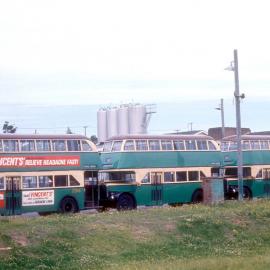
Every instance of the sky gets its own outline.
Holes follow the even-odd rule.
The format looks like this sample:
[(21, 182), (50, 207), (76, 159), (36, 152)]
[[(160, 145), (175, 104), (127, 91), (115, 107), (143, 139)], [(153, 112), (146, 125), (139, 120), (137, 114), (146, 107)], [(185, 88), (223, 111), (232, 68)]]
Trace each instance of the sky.
[[(229, 126), (234, 124), (234, 105), (233, 101), (234, 81), (233, 73), (225, 70), (233, 59), (233, 50), (238, 49), (240, 90), (246, 97), (243, 101), (243, 123), (257, 129), (270, 129), (265, 126), (265, 114), (270, 114), (270, 71), (269, 1), (259, 0), (254, 1), (212, 0), (139, 0), (135, 1), (105, 0), (98, 1), (84, 0), (38, 0), (10, 1), (0, 0), (0, 105), (4, 111), (0, 117), (0, 121), (9, 120), (22, 128), (47, 125), (51, 128), (78, 125), (76, 121), (58, 114), (50, 122), (44, 111), (50, 112), (51, 108), (62, 108), (83, 106), (89, 106), (89, 113), (93, 114), (93, 108), (131, 102), (156, 103), (158, 112), (153, 118), (153, 130), (185, 129), (188, 122), (198, 123), (196, 128), (205, 128), (210, 125), (215, 126), (220, 124), (219, 112), (212, 112), (219, 103), (220, 98), (224, 98)], [(87, 119), (80, 119), (80, 125), (91, 125), (97, 115), (92, 116)], [(168, 115), (179, 115), (178, 119), (170, 116), (170, 126), (162, 120), (168, 119)], [(28, 118), (31, 113), (37, 115), (26, 123), (24, 117)], [(24, 115), (26, 109), (30, 114)]]

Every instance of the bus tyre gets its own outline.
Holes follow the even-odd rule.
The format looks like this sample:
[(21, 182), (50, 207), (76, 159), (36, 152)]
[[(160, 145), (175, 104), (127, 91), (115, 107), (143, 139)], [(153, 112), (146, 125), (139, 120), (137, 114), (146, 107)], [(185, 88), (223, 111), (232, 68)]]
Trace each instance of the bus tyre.
[(203, 202), (203, 191), (200, 189), (199, 189), (195, 191), (192, 196), (192, 203), (199, 203)]
[(134, 200), (131, 196), (127, 194), (123, 194), (122, 196), (121, 194), (119, 198), (118, 198), (116, 207), (118, 211), (127, 210), (131, 210), (135, 208), (135, 204)]
[(61, 202), (60, 207), (62, 213), (73, 213), (78, 212), (78, 208), (77, 203), (75, 199), (71, 197), (66, 197), (64, 198), (63, 198)]

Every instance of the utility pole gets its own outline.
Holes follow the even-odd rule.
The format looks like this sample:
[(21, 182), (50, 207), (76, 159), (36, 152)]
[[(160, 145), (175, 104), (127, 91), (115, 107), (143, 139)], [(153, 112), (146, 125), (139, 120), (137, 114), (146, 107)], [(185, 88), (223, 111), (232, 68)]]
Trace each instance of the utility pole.
[(216, 109), (221, 111), (221, 120), (222, 128), (221, 132), (222, 134), (221, 133), (222, 140), (225, 136), (225, 127), (224, 114), (224, 110), (223, 97), (220, 101), (220, 107), (216, 108)]
[(84, 135), (87, 136), (87, 127), (89, 126), (83, 126), (84, 130)]
[(233, 71), (234, 71), (235, 90), (234, 95), (235, 99), (236, 111), (236, 125), (237, 145), (237, 156), (238, 174), (237, 172), (238, 178), (238, 198), (239, 200), (243, 200), (243, 162), (242, 149), (242, 145), (241, 122), (241, 118), (240, 101), (245, 98), (245, 95), (243, 94), (240, 95), (239, 90), (239, 84), (238, 63), (238, 57), (237, 50), (234, 50), (234, 61), (232, 61), (230, 67), (226, 68), (226, 70)]
[(240, 95), (239, 90), (239, 84), (238, 63), (238, 57), (237, 50), (234, 50), (234, 68), (235, 86), (235, 90), (234, 94), (236, 102), (235, 101), (236, 107), (236, 121), (237, 141), (237, 149), (238, 173), (238, 198), (239, 200), (243, 200), (243, 157), (242, 153), (241, 124), (241, 118), (240, 101), (246, 96), (243, 94)]

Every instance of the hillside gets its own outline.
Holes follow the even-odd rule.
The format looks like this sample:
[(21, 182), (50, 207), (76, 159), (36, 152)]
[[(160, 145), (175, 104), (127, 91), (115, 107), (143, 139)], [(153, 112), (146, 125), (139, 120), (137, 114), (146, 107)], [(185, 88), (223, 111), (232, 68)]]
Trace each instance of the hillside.
[(91, 214), (79, 214), (67, 216), (61, 215), (54, 215), (43, 217), (24, 217), (0, 218), (0, 269), (125, 269), (215, 269), (270, 269), (270, 201), (230, 202), (213, 207), (201, 205), (189, 205), (173, 208), (168, 207), (144, 209), (128, 212), (110, 212)]

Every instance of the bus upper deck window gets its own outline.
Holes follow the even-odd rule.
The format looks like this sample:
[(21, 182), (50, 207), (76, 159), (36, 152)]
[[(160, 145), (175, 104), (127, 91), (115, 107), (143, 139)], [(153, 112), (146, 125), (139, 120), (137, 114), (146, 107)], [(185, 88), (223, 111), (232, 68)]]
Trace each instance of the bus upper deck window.
[(221, 151), (228, 151), (229, 149), (229, 142), (225, 141), (226, 142), (222, 142), (221, 145)]
[(172, 143), (172, 141), (168, 140), (161, 140), (162, 151), (163, 150), (173, 150)]
[(185, 148), (184, 141), (173, 141), (174, 146), (174, 150), (185, 150)]
[(4, 177), (0, 177), (0, 188), (1, 190), (4, 189)]
[(131, 151), (135, 150), (134, 143), (134, 141), (132, 140), (128, 140), (125, 142), (124, 149), (126, 151)]
[(20, 141), (21, 151), (25, 151), (26, 153), (26, 151), (31, 152), (35, 151), (35, 145), (34, 140), (22, 140)]
[(186, 150), (196, 150), (196, 145), (195, 140), (187, 140), (186, 142), (185, 140)]
[(0, 152), (4, 151), (3, 150), (2, 140), (0, 140)]
[(6, 152), (18, 152), (18, 140), (3, 140), (4, 150)]
[(212, 141), (208, 141), (208, 149), (211, 150), (217, 150), (216, 147)]
[(90, 145), (87, 141), (83, 140), (82, 143), (82, 151), (87, 152), (93, 151), (92, 150), (92, 149)]
[(198, 150), (208, 150), (207, 143), (205, 140), (198, 140), (197, 142), (197, 146)]
[(66, 151), (66, 149), (65, 140), (53, 140), (52, 143), (53, 151)]
[(122, 141), (114, 141), (112, 148), (112, 152), (119, 151), (121, 151)]
[(242, 149), (245, 150), (250, 150), (250, 142), (245, 140), (245, 141), (242, 142)]
[(148, 150), (147, 141), (145, 140), (136, 140), (136, 150), (139, 151), (146, 151)]
[(36, 140), (36, 145), (37, 151), (41, 152), (50, 151), (51, 151), (50, 141), (48, 140)]
[(68, 151), (81, 151), (80, 140), (67, 140), (67, 143)]
[(149, 145), (149, 150), (160, 150), (160, 141), (158, 140), (150, 140), (148, 141)]
[(250, 142), (251, 144), (251, 149), (255, 150), (259, 150), (260, 148), (260, 144), (258, 140), (254, 140)]
[(112, 142), (110, 141), (111, 142), (106, 142), (104, 143), (103, 152), (110, 152), (111, 150)]
[(231, 141), (229, 145), (229, 151), (236, 151), (237, 149), (237, 142)]
[(265, 141), (260, 141), (261, 147), (261, 149), (266, 150), (270, 149), (269, 148), (269, 146), (268, 141), (267, 141), (263, 140)]

